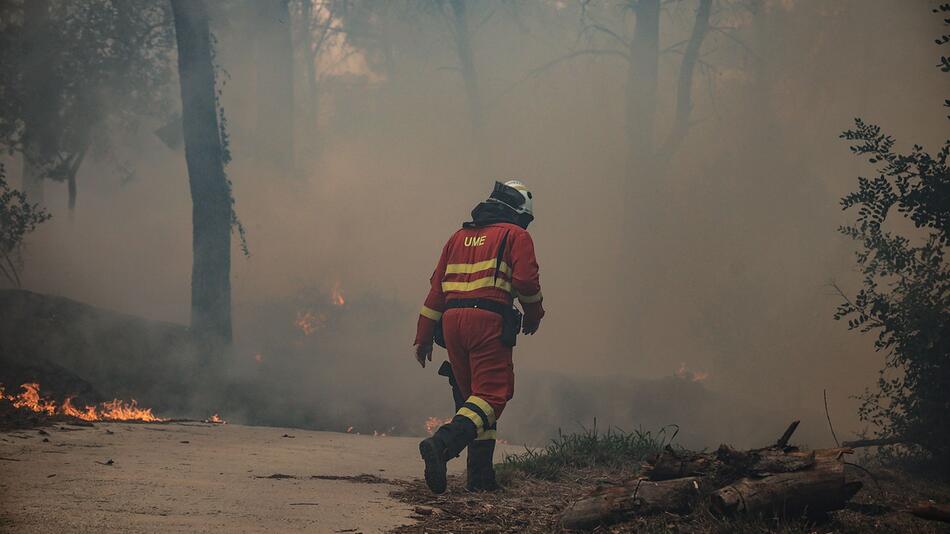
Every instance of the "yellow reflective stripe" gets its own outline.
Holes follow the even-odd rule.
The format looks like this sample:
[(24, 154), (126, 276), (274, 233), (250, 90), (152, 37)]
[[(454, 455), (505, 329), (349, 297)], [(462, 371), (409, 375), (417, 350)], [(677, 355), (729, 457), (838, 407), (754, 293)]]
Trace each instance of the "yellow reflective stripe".
[[(446, 265), (445, 274), (470, 274), (494, 268), (496, 264), (497, 259), (490, 259), (480, 262), (467, 264), (467, 263), (450, 264)], [(499, 271), (506, 274), (509, 274), (511, 270), (509, 266), (505, 261), (500, 262)]]
[(434, 321), (438, 321), (442, 318), (443, 313), (427, 307), (423, 305), (419, 314)]
[(496, 420), (492, 407), (487, 402), (480, 398), (476, 396), (472, 395), (466, 401), (466, 403), (471, 403), (479, 407), (485, 414), (488, 418), (488, 425), (491, 426), (495, 424)]
[(539, 290), (536, 294), (528, 296), (524, 295), (518, 295), (518, 299), (523, 303), (533, 303), (540, 302), (543, 298), (542, 294)]
[(465, 417), (471, 420), (475, 425), (478, 432), (482, 432), (483, 426), (483, 421), (481, 417), (475, 412), (463, 406), (458, 410), (457, 414)]
[(496, 287), (507, 292), (511, 292), (511, 283), (500, 278), (489, 276), (469, 282), (441, 282), (442, 292), (456, 291), (454, 292), (463, 292), (472, 291), (487, 287)]
[(477, 435), (476, 440), (496, 440), (496, 429), (490, 429), (482, 432)]

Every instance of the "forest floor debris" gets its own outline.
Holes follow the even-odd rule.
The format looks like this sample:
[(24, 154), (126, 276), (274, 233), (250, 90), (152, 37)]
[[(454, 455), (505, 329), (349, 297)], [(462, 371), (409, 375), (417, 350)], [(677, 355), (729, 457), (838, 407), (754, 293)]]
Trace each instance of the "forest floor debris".
[[(391, 496), (416, 507), (432, 511), (412, 515), (418, 524), (399, 527), (396, 533), (449, 532), (461, 533), (546, 532), (575, 532), (564, 527), (565, 511), (596, 494), (620, 492), (642, 470), (644, 476), (670, 465), (657, 460), (670, 459), (669, 450), (651, 453), (663, 442), (654, 434), (613, 432), (609, 435), (586, 431), (578, 435), (562, 436), (545, 449), (511, 457), (498, 468), (506, 489), (495, 493), (470, 493), (464, 490), (464, 476), (450, 477), (449, 492), (434, 496), (420, 480), (402, 484)], [(771, 532), (796, 533), (918, 532), (923, 533), (950, 532), (950, 524), (915, 517), (913, 510), (923, 510), (922, 503), (950, 503), (950, 481), (930, 478), (892, 467), (883, 467), (864, 454), (860, 467), (849, 467), (848, 480), (852, 485), (859, 476), (865, 488), (852, 496), (850, 492), (832, 510), (808, 513), (723, 514), (712, 505), (709, 496), (726, 480), (736, 480), (737, 473), (724, 473), (728, 465), (705, 466), (704, 487), (686, 509), (676, 513), (665, 511), (643, 515), (633, 514), (611, 524), (590, 525), (590, 531), (598, 533), (640, 532), (761, 533)], [(799, 451), (790, 458), (781, 458), (771, 447), (757, 450), (766, 452), (755, 457), (757, 464), (744, 467), (753, 471), (761, 467), (777, 470), (777, 462), (789, 460), (781, 469), (791, 470), (815, 468), (794, 463), (804, 457), (806, 465), (813, 451)], [(691, 453), (679, 449), (677, 457), (701, 462), (714, 458), (716, 453)], [(761, 480), (774, 476), (762, 472)]]
[[(648, 516), (594, 529), (594, 533), (708, 533), (722, 534), (783, 533), (787, 534), (862, 533), (950, 533), (949, 524), (915, 517), (908, 511), (921, 500), (930, 499), (950, 503), (950, 484), (926, 479), (895, 469), (870, 467), (870, 471), (878, 481), (879, 488), (873, 485), (852, 498), (843, 508), (819, 518), (792, 517), (779, 520), (772, 518), (724, 518), (713, 514), (706, 505), (684, 515), (666, 514)], [(541, 480), (522, 474), (511, 477), (503, 491), (489, 494), (475, 494), (464, 491), (464, 476), (450, 477), (450, 490), (442, 495), (433, 495), (421, 480), (409, 483), (392, 493), (393, 497), (417, 507), (431, 508), (434, 512), (412, 516), (418, 523), (397, 528), (393, 531), (400, 534), (431, 532), (486, 533), (529, 532), (533, 533), (574, 532), (561, 528), (560, 521), (562, 512), (571, 503), (604, 484), (604, 478), (613, 476), (608, 470), (572, 469), (564, 471), (561, 481)]]

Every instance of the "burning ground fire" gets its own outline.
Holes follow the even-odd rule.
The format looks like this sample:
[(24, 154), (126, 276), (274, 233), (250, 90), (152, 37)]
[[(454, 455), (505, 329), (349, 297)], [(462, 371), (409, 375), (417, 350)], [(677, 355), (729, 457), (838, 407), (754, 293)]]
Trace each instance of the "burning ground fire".
[(336, 306), (344, 306), (345, 302), (343, 291), (339, 282), (336, 282), (331, 290), (331, 303)]
[(452, 418), (443, 419), (436, 417), (428, 417), (425, 423), (425, 427), (428, 434), (431, 435), (442, 425), (451, 422)]
[(68, 397), (58, 406), (55, 401), (44, 399), (40, 393), (39, 383), (25, 383), (20, 386), (23, 392), (18, 395), (4, 395), (0, 389), (0, 397), (7, 399), (17, 408), (26, 408), (38, 413), (44, 413), (48, 415), (60, 414), (77, 418), (87, 421), (134, 421), (161, 422), (166, 420), (155, 416), (150, 408), (139, 408), (135, 399), (127, 402), (116, 399), (102, 403), (98, 406), (87, 405), (80, 409), (72, 404), (73, 397)]
[[(316, 312), (310, 309), (305, 309), (297, 312), (297, 315), (294, 324), (305, 336), (309, 336), (326, 327), (329, 319), (327, 313), (321, 312)], [(333, 306), (340, 307), (344, 306), (346, 302), (343, 291), (339, 282), (333, 285), (330, 294), (330, 302)]]
[(327, 319), (326, 315), (322, 313), (318, 314), (315, 314), (309, 310), (305, 310), (297, 313), (295, 324), (303, 333), (306, 336), (310, 336), (317, 330), (325, 327)]
[[(0, 385), (0, 399), (4, 399), (12, 403), (15, 408), (22, 408), (49, 415), (63, 415), (87, 421), (127, 421), (150, 422), (165, 422), (169, 420), (155, 416), (150, 408), (143, 408), (139, 407), (135, 398), (128, 402), (117, 399), (96, 405), (86, 405), (80, 408), (73, 405), (73, 397), (69, 396), (59, 405), (54, 401), (46, 399), (40, 394), (40, 387), (38, 383), (24, 383), (19, 387), (24, 391), (17, 395), (6, 395), (3, 389)], [(222, 424), (226, 423), (215, 413), (207, 422)]]
[(685, 363), (681, 363), (675, 374), (676, 377), (694, 382), (704, 382), (710, 375), (706, 372), (689, 370)]

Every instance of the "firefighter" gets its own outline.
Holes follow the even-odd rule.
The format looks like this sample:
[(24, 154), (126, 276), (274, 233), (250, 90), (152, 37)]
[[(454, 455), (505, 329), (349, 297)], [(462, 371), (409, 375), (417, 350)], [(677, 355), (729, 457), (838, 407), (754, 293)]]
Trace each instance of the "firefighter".
[[(446, 463), (468, 446), (467, 478), (466, 487), (471, 491), (489, 491), (497, 489), (492, 458), (495, 446), (496, 422), (514, 392), (512, 351), (518, 331), (531, 336), (537, 331), (544, 313), (537, 261), (532, 240), (526, 229), (534, 217), (532, 194), (523, 183), (513, 180), (504, 183), (496, 182), (490, 197), (473, 208), (471, 221), (453, 234), (446, 244), (430, 281), (431, 286), (419, 317), (415, 342), (415, 356), (422, 366), (432, 359), (433, 341), (436, 330), (440, 328), (455, 378), (465, 400), (451, 421), (420, 443), (420, 453), (425, 463), (425, 481), (435, 494), (446, 490)], [(516, 297), (524, 310), (522, 325), (521, 314), (512, 304)]]

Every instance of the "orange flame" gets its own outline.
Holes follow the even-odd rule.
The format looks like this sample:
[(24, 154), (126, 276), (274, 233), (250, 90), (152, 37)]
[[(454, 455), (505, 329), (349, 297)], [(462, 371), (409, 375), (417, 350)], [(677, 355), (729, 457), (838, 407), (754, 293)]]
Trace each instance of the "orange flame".
[(428, 417), (425, 423), (426, 430), (428, 434), (432, 435), (438, 428), (444, 424), (451, 422), (451, 418), (446, 419), (442, 419), (437, 417)]
[(336, 282), (331, 290), (331, 303), (336, 306), (342, 306), (345, 304), (345, 300), (343, 292), (340, 286), (340, 282)]
[(206, 420), (204, 422), (216, 424), (227, 424), (227, 422), (220, 417), (216, 412), (215, 414), (214, 414)]
[(17, 408), (26, 408), (38, 413), (44, 413), (48, 415), (62, 414), (88, 421), (137, 421), (158, 422), (166, 420), (155, 416), (150, 408), (139, 408), (135, 399), (127, 402), (116, 399), (103, 403), (99, 407), (86, 405), (81, 409), (76, 408), (72, 403), (73, 397), (67, 397), (61, 405), (57, 406), (54, 401), (43, 399), (40, 393), (39, 383), (25, 383), (21, 385), (23, 392), (15, 396), (3, 396), (1, 391), (0, 396), (10, 401)]
[(20, 386), (25, 391), (16, 397), (9, 397), (15, 408), (28, 408), (35, 412), (51, 415), (56, 414), (56, 403), (44, 401), (39, 393), (39, 384), (35, 383), (25, 383)]
[(304, 334), (305, 336), (309, 336), (317, 330), (325, 327), (327, 318), (325, 314), (321, 313), (318, 315), (309, 310), (298, 311), (295, 324)]
[(94, 421), (98, 419), (95, 407), (91, 406), (86, 406), (83, 412), (75, 408), (72, 404), (73, 397), (68, 397), (63, 401), (62, 410), (64, 414), (87, 421)]
[(694, 382), (703, 382), (709, 377), (709, 373), (700, 371), (693, 371), (689, 370), (684, 362), (681, 362), (679, 367), (675, 373), (675, 376), (681, 379), (688, 380)]

